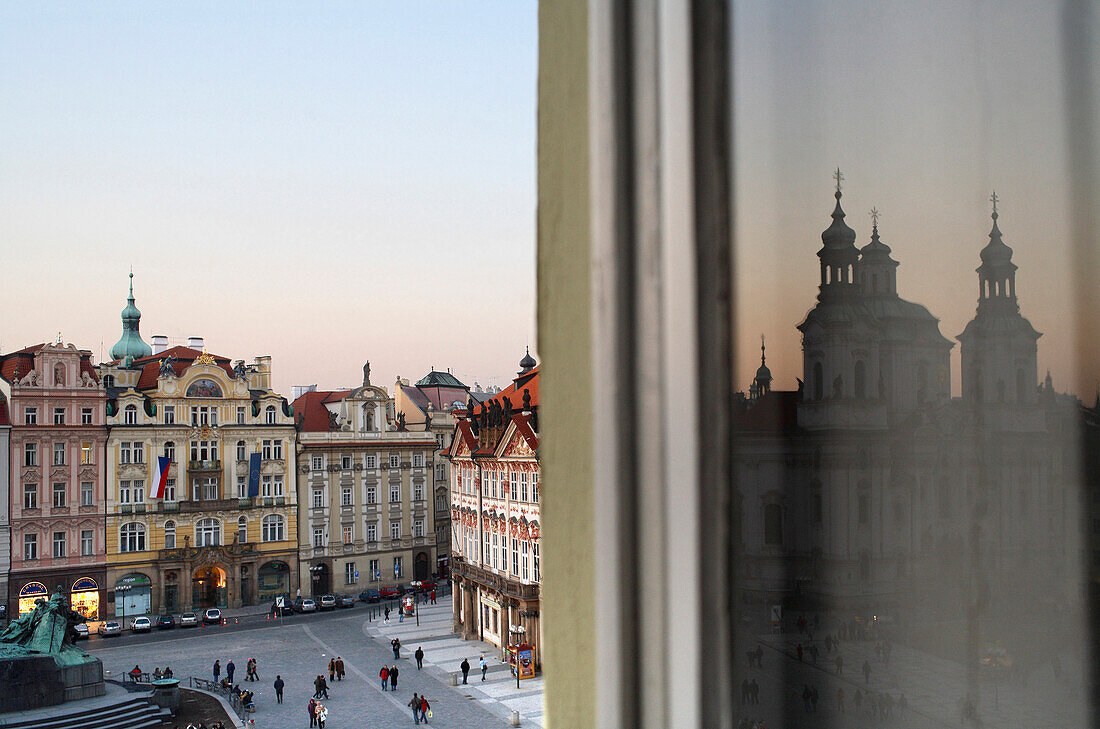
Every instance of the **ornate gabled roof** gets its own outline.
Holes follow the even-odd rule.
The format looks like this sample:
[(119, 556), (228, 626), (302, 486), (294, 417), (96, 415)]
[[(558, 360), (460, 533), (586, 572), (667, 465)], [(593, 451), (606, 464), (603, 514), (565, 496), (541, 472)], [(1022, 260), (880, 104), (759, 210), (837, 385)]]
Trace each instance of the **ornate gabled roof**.
[(418, 387), (450, 387), (468, 389), (464, 384), (448, 372), (441, 372), (433, 370), (414, 384)]

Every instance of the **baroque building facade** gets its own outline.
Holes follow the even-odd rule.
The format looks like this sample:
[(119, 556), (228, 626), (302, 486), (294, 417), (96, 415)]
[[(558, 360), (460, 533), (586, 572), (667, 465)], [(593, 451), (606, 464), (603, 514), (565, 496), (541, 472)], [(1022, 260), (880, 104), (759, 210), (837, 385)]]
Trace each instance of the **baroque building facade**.
[(521, 362), (521, 371), (510, 386), (479, 405), (470, 397), (464, 410), (454, 410), (454, 433), (449, 452), (452, 477), (451, 489), (453, 613), (455, 632), (494, 644), (506, 652), (509, 645), (531, 644), (536, 666), (541, 665), (542, 626), (540, 616), (540, 488), (538, 406), (539, 369), (528, 353)]
[(409, 430), (385, 389), (370, 383), (368, 362), (361, 386), (345, 390), (306, 392), (293, 402), (298, 425), (299, 559), (303, 592), (315, 596), (343, 592), (353, 593), (431, 579), (437, 574), (436, 505), (433, 495), (432, 457), (437, 445), (433, 436), (421, 429)]
[(1078, 402), (1055, 392), (1049, 374), (1040, 384), (1037, 369), (1037, 333), (1019, 311), (1011, 249), (1002, 241), (995, 201), (990, 239), (980, 253), (978, 307), (974, 317), (961, 335), (962, 395), (951, 395), (950, 351), (953, 346), (927, 309), (898, 296), (897, 264), (878, 232), (877, 215), (869, 243), (857, 249), (855, 232), (845, 224), (838, 183), (832, 223), (822, 235), (819, 298), (801, 325), (804, 376), (795, 392), (775, 389), (763, 360), (748, 396), (737, 398), (735, 465), (736, 480), (734, 538), (738, 548), (739, 599), (747, 605), (784, 604), (799, 609), (833, 609), (869, 615), (941, 615), (938, 639), (962, 644), (962, 635), (943, 626), (974, 625), (979, 616), (991, 625), (1020, 625), (1019, 610), (1033, 615), (1056, 609), (1078, 554), (1074, 539)]
[(105, 605), (104, 523), (103, 478), (107, 431), (105, 420), (105, 394), (91, 361), (91, 352), (60, 341), (35, 345), (0, 357), (0, 391), (7, 402), (11, 420), (9, 466), (4, 478), (9, 490), (5, 510), (10, 512), (11, 571), (5, 596), (10, 614), (28, 612), (39, 598), (46, 598), (59, 586), (70, 596), (72, 607), (91, 620), (100, 619)]
[[(292, 411), (286, 400), (271, 389), (270, 357), (257, 357), (249, 364), (178, 345), (141, 358), (126, 350), (122, 359), (100, 366), (100, 376), (107, 389), (107, 412), (110, 431), (106, 452), (106, 569), (111, 615), (122, 618), (151, 613), (260, 604), (297, 590), (297, 513), (295, 429)], [(159, 476), (163, 477), (163, 493), (156, 497)]]

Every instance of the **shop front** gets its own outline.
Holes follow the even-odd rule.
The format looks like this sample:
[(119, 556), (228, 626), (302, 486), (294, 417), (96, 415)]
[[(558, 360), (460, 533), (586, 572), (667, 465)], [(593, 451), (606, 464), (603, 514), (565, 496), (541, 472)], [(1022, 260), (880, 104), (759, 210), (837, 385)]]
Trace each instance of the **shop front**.
[(82, 614), (90, 621), (101, 619), (101, 605), (103, 598), (101, 587), (104, 578), (103, 569), (79, 571), (73, 570), (62, 570), (54, 572), (19, 575), (12, 575), (9, 585), (11, 592), (8, 609), (19, 615), (33, 611), (38, 600), (47, 600), (59, 589), (68, 596), (72, 609)]
[(119, 579), (114, 588), (114, 616), (118, 619), (150, 614), (152, 605), (152, 585), (149, 577), (141, 573), (130, 573)]
[(73, 583), (70, 596), (71, 608), (82, 615), (88, 620), (99, 620), (100, 614), (100, 590), (98, 582), (90, 577), (81, 577)]
[(270, 561), (261, 566), (258, 571), (258, 602), (263, 603), (273, 600), (277, 595), (290, 595), (290, 567), (283, 561)]

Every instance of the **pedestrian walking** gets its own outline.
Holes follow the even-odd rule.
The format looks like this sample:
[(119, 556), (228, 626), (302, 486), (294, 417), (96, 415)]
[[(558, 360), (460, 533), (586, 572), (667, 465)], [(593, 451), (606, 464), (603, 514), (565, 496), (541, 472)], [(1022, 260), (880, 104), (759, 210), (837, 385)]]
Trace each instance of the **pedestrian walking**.
[(389, 621), (390, 609), (388, 605), (385, 608), (384, 613), (385, 621), (388, 625)]
[(257, 666), (258, 665), (256, 659), (253, 657), (248, 660), (247, 664), (248, 676), (250, 680), (255, 681), (259, 681)]
[(398, 686), (398, 681), (399, 671), (397, 666), (393, 665), (389, 670), (389, 677), (391, 685), (391, 690), (396, 691)]
[(328, 712), (327, 707), (322, 704), (318, 704), (317, 719), (318, 725), (318, 729), (324, 729), (328, 716)]
[(424, 653), (421, 647), (419, 647), (414, 654), (416, 661), (418, 670), (422, 669), (422, 664), (424, 656)]
[(337, 680), (342, 681), (342, 679), (345, 674), (345, 666), (343, 661), (341, 657), (337, 656), (335, 664), (336, 674)]
[(219, 680), (221, 672), (220, 660), (215, 659), (212, 670), (214, 682), (217, 683)]
[(408, 705), (411, 708), (414, 719), (414, 724), (419, 725), (420, 721), (419, 719), (421, 703), (419, 696), (414, 692), (413, 696)]
[(855, 692), (853, 700), (855, 708), (857, 712), (861, 710), (862, 706), (863, 699), (863, 695), (860, 689), (857, 688)]
[(865, 677), (865, 682), (869, 684), (869, 681), (872, 670), (871, 666), (869, 662), (865, 660), (862, 669), (862, 671)]
[(436, 604), (436, 594), (434, 588), (430, 593), (430, 601), (432, 605)]
[(836, 673), (838, 675), (842, 675), (843, 667), (843, 656), (838, 654), (835, 659)]
[(316, 716), (316, 709), (317, 703), (315, 698), (311, 698), (308, 704), (307, 709), (310, 719), (310, 726), (311, 728), (316, 726), (317, 717)]
[(838, 712), (842, 714), (845, 713), (844, 692), (843, 687), (839, 687), (837, 691), (837, 700)]
[(379, 675), (381, 682), (381, 686), (383, 691), (387, 691), (388, 687), (388, 676), (389, 670), (387, 666), (383, 666), (380, 670)]
[(462, 683), (467, 685), (468, 681), (468, 674), (470, 669), (470, 665), (467, 659), (464, 658), (460, 666), (463, 675), (463, 679)]
[(400, 656), (400, 650), (401, 644), (399, 639), (397, 637), (391, 641), (391, 644), (395, 660), (399, 660)]
[(231, 658), (226, 665), (226, 676), (229, 684), (233, 685), (233, 678), (235, 670), (235, 665)]
[(331, 657), (327, 667), (329, 676), (329, 681), (334, 683), (336, 670), (335, 663), (335, 658)]
[(276, 679), (274, 682), (273, 686), (275, 690), (277, 699), (277, 703), (281, 704), (283, 701), (283, 691), (285, 684), (280, 675), (277, 675)]
[(427, 723), (428, 719), (431, 715), (430, 705), (425, 696), (421, 694), (421, 716), (420, 718), (422, 723)]
[(488, 665), (484, 655), (480, 656), (481, 679), (482, 683), (486, 681), (486, 676)]

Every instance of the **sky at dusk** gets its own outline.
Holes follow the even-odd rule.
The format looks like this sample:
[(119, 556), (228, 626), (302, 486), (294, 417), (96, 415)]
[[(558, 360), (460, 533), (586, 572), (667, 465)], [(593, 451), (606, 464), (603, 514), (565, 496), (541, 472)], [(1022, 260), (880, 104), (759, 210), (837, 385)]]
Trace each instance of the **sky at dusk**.
[(959, 346), (955, 339), (974, 314), (978, 293), (976, 269), (991, 226), (989, 197), (994, 188), (1001, 199), (999, 226), (1019, 268), (1016, 281), (1021, 311), (1039, 332), (1039, 378), (1050, 368), (1057, 389), (1073, 388), (1091, 402), (1096, 383), (1073, 384), (1066, 143), (1059, 4), (1027, 2), (806, 2), (790, 0), (755, 0), (736, 4), (735, 29), (736, 208), (739, 363), (735, 382), (746, 391), (759, 363), (760, 334), (767, 334), (768, 364), (780, 389), (793, 389), (802, 369), (799, 324), (815, 302), (819, 277), (817, 253), (834, 205), (832, 171), (839, 166), (844, 173), (843, 206), (860, 247), (870, 242), (872, 206), (881, 210), (880, 234), (900, 263), (897, 286), (902, 297), (924, 305), (941, 320), (941, 332), (952, 341), (953, 395), (959, 395)]
[(451, 369), (468, 383), (507, 385), (535, 332), (535, 145), (537, 54), (536, 3), (532, 0), (489, 2), (143, 2), (0, 3), (0, 236), (10, 251), (0, 294), (0, 349), (8, 351), (61, 336), (101, 358), (120, 335), (128, 272), (132, 265), (143, 338), (203, 336), (210, 351), (235, 359), (272, 355), (275, 387), (289, 396), (291, 384), (358, 385), (364, 360), (371, 360), (374, 383), (391, 387), (397, 374), (416, 380), (432, 367)]

